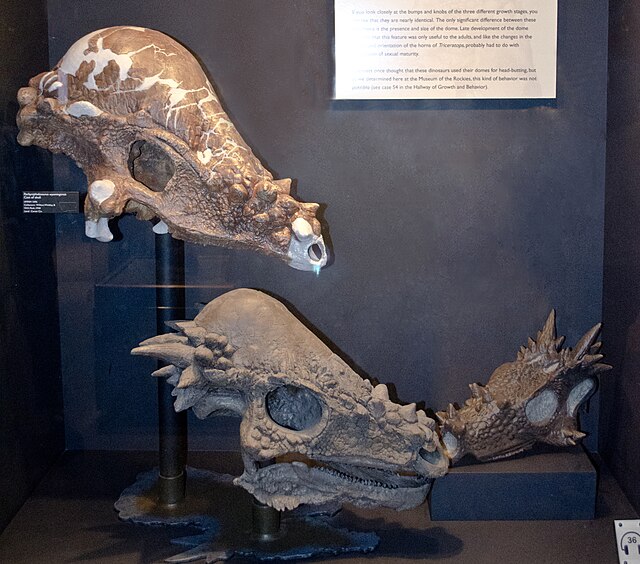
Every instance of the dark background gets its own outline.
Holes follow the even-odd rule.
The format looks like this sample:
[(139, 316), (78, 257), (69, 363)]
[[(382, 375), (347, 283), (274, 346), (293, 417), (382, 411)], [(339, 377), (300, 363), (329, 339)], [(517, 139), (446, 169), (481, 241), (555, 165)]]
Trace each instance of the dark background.
[(51, 156), (44, 151), (17, 146), (15, 118), (17, 108), (16, 91), (47, 64), (47, 34), (46, 3), (42, 1), (23, 3), (2, 1), (0, 5), (0, 490), (0, 531), (4, 528), (36, 484), (64, 449), (64, 435), (55, 270), (55, 242), (53, 217), (22, 215), (22, 190), (52, 190)]
[[(395, 385), (399, 398), (437, 408), (468, 397), (467, 383), (486, 380), (496, 366), (513, 358), (519, 345), (541, 327), (551, 307), (558, 309), (558, 328), (571, 345), (603, 315), (603, 248), (605, 244), (605, 353), (618, 369), (605, 377), (602, 412), (606, 416), (599, 436), (604, 452), (638, 504), (637, 413), (631, 406), (640, 399), (633, 357), (639, 339), (637, 318), (638, 229), (634, 220), (640, 203), (629, 175), (636, 171), (634, 122), (627, 114), (638, 115), (631, 69), (636, 68), (637, 9), (632, 3), (612, 2), (611, 84), (607, 150), (607, 0), (559, 2), (558, 55), (558, 94), (556, 102), (335, 103), (332, 99), (332, 3), (322, 0), (131, 2), (49, 0), (48, 4), (49, 60), (46, 64), (44, 12), (5, 34), (19, 57), (34, 53), (34, 69), (21, 69), (3, 100), (12, 100), (15, 90), (32, 75), (53, 65), (77, 38), (100, 27), (127, 24), (153, 27), (178, 39), (201, 59), (236, 127), (275, 176), (295, 178), (299, 200), (321, 202), (336, 260), (317, 277), (260, 255), (187, 245), (187, 276), (189, 313), (229, 288), (245, 286), (266, 290), (290, 304), (334, 344), (360, 373)], [(149, 377), (153, 364), (127, 354), (138, 341), (155, 333), (153, 274), (153, 237), (150, 227), (128, 216), (118, 223), (121, 239), (107, 245), (85, 239), (82, 215), (56, 217), (57, 271), (50, 265), (54, 239), (49, 218), (37, 217), (19, 233), (50, 261), (31, 261), (42, 279), (57, 273), (61, 341), (62, 389), (55, 351), (46, 351), (50, 377), (26, 369), (13, 384), (21, 389), (64, 391), (66, 449), (155, 449), (155, 381)], [(191, 424), (191, 449), (236, 448), (237, 421), (223, 418)], [(56, 189), (86, 190), (84, 175), (65, 157), (53, 158)], [(589, 448), (597, 449), (598, 401), (592, 401), (584, 426), (590, 431)], [(45, 167), (37, 189), (48, 187), (47, 157), (35, 149), (19, 149), (18, 163), (36, 154)], [(57, 342), (55, 301), (45, 307), (50, 347)], [(20, 402), (12, 402), (8, 409), (25, 427)], [(20, 317), (11, 324), (34, 328), (38, 323)], [(21, 187), (3, 185), (2, 189), (18, 199)], [(608, 161), (606, 230), (605, 225), (605, 157)], [(60, 403), (48, 418), (56, 426)], [(27, 301), (33, 292), (26, 285), (23, 295)], [(37, 440), (25, 440), (38, 453)], [(21, 457), (9, 451), (8, 463)], [(36, 242), (34, 231), (48, 240)]]
[(614, 370), (602, 385), (603, 400), (601, 450), (621, 485), (636, 508), (640, 507), (640, 241), (640, 165), (637, 157), (640, 146), (640, 6), (636, 1), (611, 1), (609, 53), (609, 78), (606, 203), (606, 226), (604, 272), (604, 321), (609, 363), (614, 364)]

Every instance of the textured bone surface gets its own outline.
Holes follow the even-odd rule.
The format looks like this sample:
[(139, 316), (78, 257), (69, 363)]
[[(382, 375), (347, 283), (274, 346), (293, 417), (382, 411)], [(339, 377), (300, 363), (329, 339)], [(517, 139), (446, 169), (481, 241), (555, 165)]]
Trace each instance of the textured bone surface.
[(133, 350), (133, 354), (151, 356), (169, 364), (153, 374), (167, 379), (174, 389), (176, 411), (192, 409), (199, 418), (230, 413), (242, 418), (240, 433), (245, 472), (235, 481), (263, 502), (278, 509), (291, 509), (302, 503), (349, 502), (365, 507), (380, 505), (404, 510), (423, 502), (432, 480), (445, 474), (451, 461), (455, 462), (468, 453), (483, 461), (515, 455), (540, 441), (558, 446), (572, 445), (584, 435), (577, 429), (577, 410), (595, 389), (597, 374), (610, 367), (600, 362), (599, 324), (589, 331), (574, 348), (561, 349), (563, 338), (556, 338), (554, 311), (536, 340), (521, 348), (516, 361), (499, 366), (485, 386), (471, 384), (472, 396), (459, 411), (452, 405), (439, 415), (441, 427), (413, 404), (400, 405), (390, 400), (386, 384), (373, 385), (357, 375), (278, 301), (256, 290), (238, 289), (212, 300), (193, 321), (171, 322), (177, 332), (152, 337)]
[(227, 293), (209, 303), (193, 321), (173, 323), (177, 333), (150, 338), (131, 352), (161, 359), (170, 364), (155, 375), (167, 377), (174, 388), (176, 410), (192, 409), (199, 418), (220, 414), (235, 414), (242, 417), (240, 432), (245, 471), (236, 481), (262, 502), (279, 509), (291, 509), (302, 503), (349, 502), (362, 506), (382, 506), (405, 509), (416, 506), (424, 500), (432, 480), (447, 473), (449, 462), (439, 441), (435, 423), (413, 404), (402, 406), (389, 400), (386, 386), (381, 384), (376, 387), (356, 374), (278, 301), (258, 291), (241, 289)]
[(291, 179), (275, 180), (257, 159), (224, 112), (211, 85), (196, 59), (180, 44), (160, 32), (138, 27), (122, 26), (95, 31), (78, 40), (51, 71), (36, 76), (19, 92), (18, 141), (25, 146), (33, 144), (70, 156), (85, 171), (90, 189), (85, 206), (86, 234), (101, 241), (111, 241), (107, 220), (130, 210), (143, 219), (160, 218), (174, 237), (195, 243), (248, 248), (283, 259), (296, 269), (317, 270), (326, 264), (327, 255), (316, 214), (318, 204), (297, 202), (289, 193)]
[(602, 344), (597, 339), (601, 325), (596, 325), (583, 336), (574, 348), (562, 348), (564, 337), (557, 338), (555, 324), (555, 312), (552, 311), (535, 341), (531, 339), (520, 350), (515, 361), (504, 364), (495, 370), (486, 386), (471, 384), (472, 397), (458, 410), (451, 404), (447, 411), (437, 413), (442, 423), (441, 433), (449, 456), (455, 462), (468, 453), (483, 461), (507, 457), (528, 449), (537, 442), (560, 446), (574, 445), (585, 434), (578, 430), (577, 411), (595, 389), (598, 374), (609, 369), (609, 365), (600, 362), (603, 357), (599, 352)]

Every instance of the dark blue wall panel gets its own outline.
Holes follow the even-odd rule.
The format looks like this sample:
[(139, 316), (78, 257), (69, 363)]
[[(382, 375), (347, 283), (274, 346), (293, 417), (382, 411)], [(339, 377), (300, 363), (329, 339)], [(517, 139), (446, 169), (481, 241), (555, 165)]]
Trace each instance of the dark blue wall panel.
[(51, 156), (44, 150), (21, 147), (17, 144), (15, 118), (18, 107), (16, 96), (18, 88), (47, 63), (47, 34), (46, 3), (39, 0), (27, 3), (8, 0), (0, 0), (0, 343), (0, 493), (0, 531), (6, 525), (40, 479), (64, 448), (64, 441), (55, 268), (55, 235), (53, 218), (41, 215), (22, 215), (22, 190), (52, 190)]

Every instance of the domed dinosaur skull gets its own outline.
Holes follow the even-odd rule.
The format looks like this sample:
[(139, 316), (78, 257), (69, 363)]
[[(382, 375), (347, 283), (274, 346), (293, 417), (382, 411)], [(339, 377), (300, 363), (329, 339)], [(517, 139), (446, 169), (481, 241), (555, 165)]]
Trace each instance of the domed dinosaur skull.
[(85, 204), (86, 235), (104, 242), (112, 240), (107, 220), (126, 212), (135, 212), (140, 219), (161, 219), (154, 228), (155, 232), (170, 232), (174, 237), (196, 243), (249, 248), (283, 259), (295, 268), (316, 271), (326, 264), (327, 256), (319, 222), (315, 216), (319, 204), (299, 202), (289, 195), (291, 179), (277, 180), (262, 166), (224, 112), (211, 85), (195, 58), (180, 44), (160, 32), (142, 28), (121, 26), (95, 31), (78, 40), (51, 71), (36, 76), (17, 94), (21, 108), (17, 120), (20, 130), (18, 141), (23, 145), (33, 144), (71, 156), (87, 175), (88, 193)]
[(447, 412), (440, 412), (441, 428), (414, 404), (400, 405), (389, 400), (387, 386), (363, 380), (276, 300), (256, 290), (239, 289), (211, 301), (193, 321), (169, 323), (178, 332), (156, 336), (141, 343), (132, 353), (156, 358), (169, 364), (153, 373), (174, 385), (175, 410), (192, 409), (199, 418), (227, 414), (241, 416), (241, 445), (245, 471), (235, 482), (263, 502), (278, 509), (293, 508), (302, 503), (349, 502), (362, 506), (386, 506), (404, 510), (423, 502), (432, 480), (445, 474), (449, 465), (469, 453), (482, 461), (511, 456), (541, 442), (561, 446), (572, 445), (584, 435), (577, 430), (577, 410), (595, 389), (597, 374), (611, 367), (600, 362), (599, 324), (590, 330), (573, 349), (561, 349), (563, 338), (556, 338), (554, 311), (535, 341), (530, 339), (527, 347), (522, 347), (515, 362), (504, 364), (495, 371), (486, 386), (471, 384), (473, 395), (459, 411), (451, 404)]
[(156, 336), (142, 343), (133, 353), (157, 358), (170, 364), (156, 372), (156, 376), (167, 376), (174, 389), (176, 411), (191, 408), (199, 418), (223, 414), (235, 414), (242, 417), (240, 435), (245, 471), (236, 481), (262, 502), (279, 509), (291, 509), (302, 503), (349, 502), (362, 506), (383, 506), (404, 509), (418, 505), (424, 500), (432, 480), (447, 473), (449, 462), (438, 439), (435, 422), (413, 404), (399, 405), (389, 400), (385, 384), (373, 385), (356, 374), (278, 301), (256, 290), (239, 289), (228, 293), (209, 303), (193, 321), (173, 323), (178, 333)]

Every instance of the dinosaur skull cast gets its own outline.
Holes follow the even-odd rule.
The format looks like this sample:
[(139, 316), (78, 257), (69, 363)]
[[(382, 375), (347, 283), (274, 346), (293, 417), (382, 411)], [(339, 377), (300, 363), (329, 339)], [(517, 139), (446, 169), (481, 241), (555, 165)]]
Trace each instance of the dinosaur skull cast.
[(245, 472), (235, 481), (259, 500), (278, 509), (293, 508), (302, 503), (350, 502), (362, 506), (386, 506), (404, 510), (423, 502), (432, 480), (447, 473), (448, 466), (468, 454), (484, 461), (510, 456), (541, 442), (559, 446), (572, 445), (584, 435), (577, 428), (578, 409), (595, 389), (598, 374), (611, 367), (600, 362), (599, 324), (586, 333), (574, 349), (562, 348), (563, 338), (556, 338), (554, 311), (534, 341), (521, 349), (515, 362), (504, 364), (495, 370), (486, 386), (471, 384), (472, 395), (459, 410), (450, 404), (448, 411), (438, 413), (440, 427), (414, 404), (400, 405), (390, 401), (386, 385), (375, 386), (358, 376), (276, 300), (256, 290), (237, 289), (211, 301), (193, 321), (169, 323), (178, 332), (149, 338), (131, 352), (156, 358), (169, 364), (153, 373), (174, 385), (175, 410), (192, 409), (199, 418), (232, 413), (241, 417), (241, 441)]
[(447, 473), (449, 462), (439, 441), (435, 422), (412, 404), (403, 406), (390, 401), (385, 384), (373, 385), (356, 374), (278, 301), (258, 291), (242, 289), (227, 293), (209, 303), (193, 321), (173, 323), (178, 333), (156, 336), (142, 343), (132, 353), (154, 357), (170, 364), (154, 374), (168, 377), (174, 388), (176, 410), (192, 409), (199, 418), (222, 414), (241, 415), (240, 435), (245, 471), (235, 482), (250, 492), (260, 501), (278, 509), (291, 509), (302, 503), (349, 502), (362, 506), (387, 506), (402, 510), (418, 505), (424, 500), (432, 480)]
[(85, 202), (86, 235), (104, 242), (112, 240), (107, 220), (128, 211), (136, 213), (139, 218), (162, 220), (153, 228), (157, 233), (169, 231), (176, 238), (203, 244), (249, 248), (283, 259), (295, 268), (316, 271), (326, 264), (327, 255), (316, 213), (319, 204), (299, 202), (289, 195), (291, 179), (277, 180), (262, 166), (224, 112), (211, 85), (195, 58), (180, 44), (160, 32), (142, 28), (121, 26), (95, 31), (78, 40), (51, 71), (36, 76), (17, 94), (21, 108), (17, 120), (20, 130), (18, 141), (25, 146), (33, 144), (71, 156), (86, 174), (89, 194)]
[(599, 361), (604, 357), (599, 352), (602, 344), (597, 341), (601, 324), (596, 325), (581, 338), (574, 348), (562, 348), (564, 337), (556, 337), (555, 312), (552, 311), (535, 341), (531, 339), (520, 350), (515, 361), (503, 364), (494, 371), (486, 385), (470, 384), (472, 395), (458, 411), (451, 403), (447, 411), (437, 413), (442, 424), (441, 432), (448, 454), (454, 462), (469, 454), (482, 461), (508, 457), (528, 449), (538, 442), (559, 446), (575, 445), (584, 435), (578, 428), (578, 409), (595, 390), (598, 374), (612, 367)]

